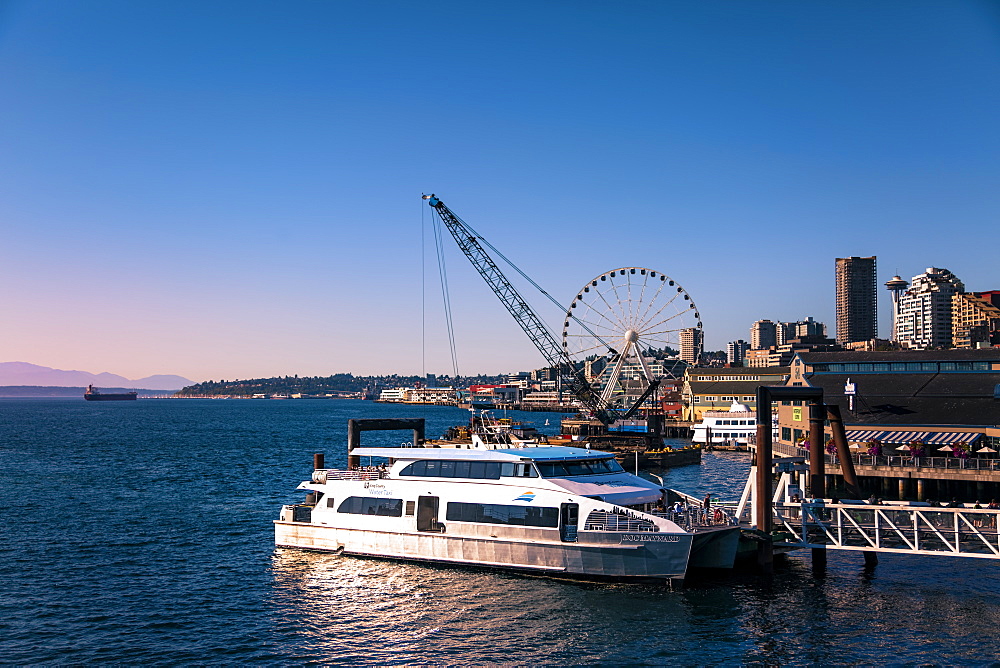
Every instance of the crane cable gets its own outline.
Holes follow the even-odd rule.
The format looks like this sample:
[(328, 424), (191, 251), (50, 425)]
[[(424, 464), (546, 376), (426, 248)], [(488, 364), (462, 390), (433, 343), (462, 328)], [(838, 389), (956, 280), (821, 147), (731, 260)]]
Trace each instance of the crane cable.
[[(614, 355), (618, 354), (611, 345), (600, 336), (591, 330), (589, 326), (573, 314), (571, 309), (566, 308), (516, 265), (464, 220), (458, 218), (461, 222), (476, 238), (480, 242), (488, 248), (508, 266), (514, 270), (567, 316), (575, 321), (586, 331), (593, 336)], [(546, 323), (552, 333), (556, 330)]]
[(444, 312), (450, 352), (455, 382), (457, 382), (459, 374), (452, 313), (444, 252), (442, 224), (438, 217), (432, 216), (432, 226), (438, 263), (438, 269), (441, 288)]

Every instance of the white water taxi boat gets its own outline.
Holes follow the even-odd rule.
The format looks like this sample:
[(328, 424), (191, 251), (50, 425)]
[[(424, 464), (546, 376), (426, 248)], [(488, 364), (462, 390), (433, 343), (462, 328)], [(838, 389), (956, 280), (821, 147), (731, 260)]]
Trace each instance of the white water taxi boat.
[(743, 404), (733, 401), (728, 411), (704, 411), (702, 418), (702, 422), (693, 426), (692, 442), (708, 445), (736, 446), (744, 448), (755, 439), (757, 426), (756, 413)]
[(351, 456), (385, 458), (386, 466), (347, 470), (319, 468), (297, 488), (308, 493), (305, 503), (285, 505), (274, 525), (277, 546), (400, 559), (483, 566), (581, 578), (681, 580), (686, 574), (694, 535), (655, 510), (665, 505), (667, 491), (654, 483), (624, 471), (611, 453), (562, 446), (497, 449), (407, 448), (354, 448)]

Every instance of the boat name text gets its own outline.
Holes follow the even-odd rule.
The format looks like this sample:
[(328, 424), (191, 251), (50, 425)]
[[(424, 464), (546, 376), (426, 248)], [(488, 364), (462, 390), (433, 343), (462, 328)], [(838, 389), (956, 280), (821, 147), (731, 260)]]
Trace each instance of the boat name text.
[(679, 535), (657, 534), (652, 534), (641, 535), (629, 534), (621, 535), (620, 543), (637, 542), (641, 543), (650, 542), (666, 542), (675, 543), (680, 541)]

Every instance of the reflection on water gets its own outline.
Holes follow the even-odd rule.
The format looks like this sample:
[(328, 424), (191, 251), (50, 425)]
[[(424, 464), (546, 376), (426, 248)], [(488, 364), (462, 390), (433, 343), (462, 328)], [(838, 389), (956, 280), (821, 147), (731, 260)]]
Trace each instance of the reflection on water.
[(314, 653), (309, 659), (324, 662), (358, 661), (372, 663), (429, 662), (519, 662), (546, 663), (606, 661), (619, 653), (626, 638), (620, 634), (630, 627), (644, 636), (656, 637), (663, 618), (685, 617), (683, 599), (658, 586), (647, 587), (571, 582), (492, 571), (355, 558), (279, 549), (273, 559), (275, 586), (272, 601), (281, 632), (298, 634)]

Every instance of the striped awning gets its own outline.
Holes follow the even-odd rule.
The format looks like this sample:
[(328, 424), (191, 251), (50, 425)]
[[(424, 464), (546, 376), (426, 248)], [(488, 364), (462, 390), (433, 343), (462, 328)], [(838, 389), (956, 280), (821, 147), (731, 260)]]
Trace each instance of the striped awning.
[(879, 435), (883, 433), (883, 430), (846, 430), (846, 437), (849, 442), (864, 442), (872, 440), (876, 440)]
[(952, 444), (962, 442), (970, 444), (983, 435), (979, 432), (943, 431), (938, 432), (922, 431), (880, 430), (846, 430), (846, 437), (849, 442), (864, 442), (876, 440), (886, 444), (901, 444), (916, 441), (927, 444), (938, 445)]

